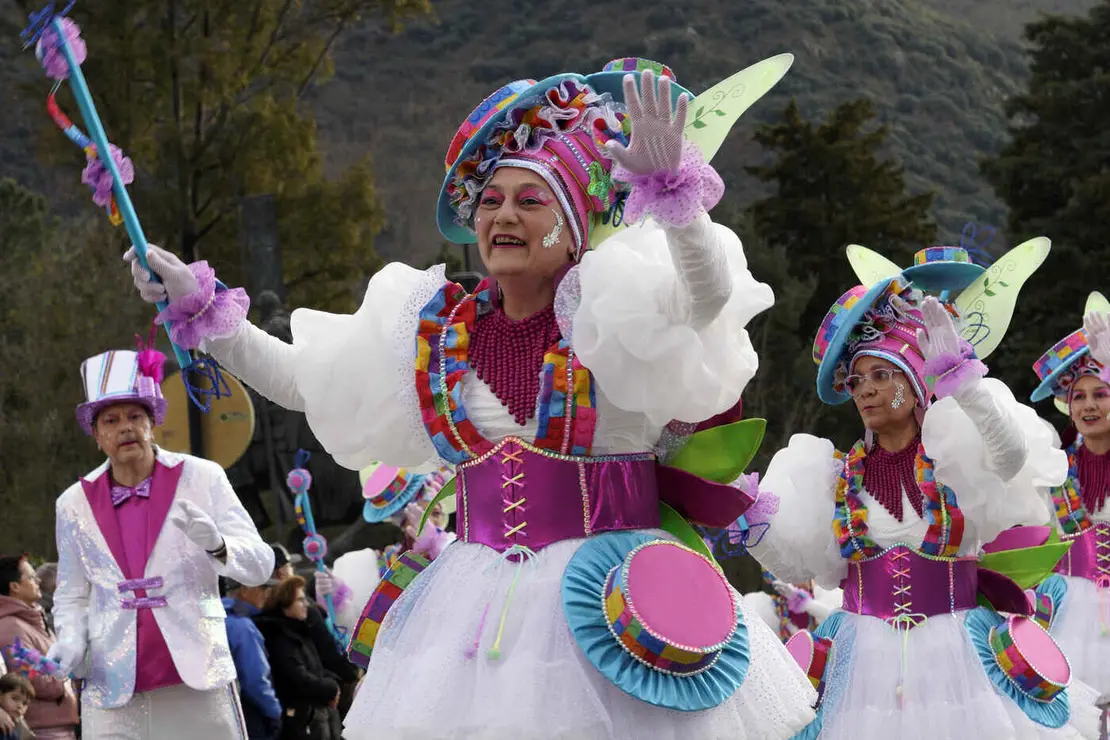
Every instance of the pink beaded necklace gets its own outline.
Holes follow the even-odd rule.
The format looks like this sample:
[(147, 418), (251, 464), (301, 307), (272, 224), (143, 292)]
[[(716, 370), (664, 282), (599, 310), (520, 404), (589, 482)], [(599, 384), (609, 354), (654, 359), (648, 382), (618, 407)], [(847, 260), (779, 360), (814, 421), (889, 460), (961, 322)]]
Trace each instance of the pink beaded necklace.
[(903, 493), (904, 491), (916, 513), (921, 516), (923, 512), (923, 497), (916, 479), (915, 464), (920, 445), (920, 434), (909, 445), (897, 452), (889, 452), (877, 446), (867, 454), (864, 464), (864, 487), (872, 497), (899, 521), (903, 521)]
[(1077, 472), (1083, 504), (1088, 513), (1092, 514), (1100, 512), (1106, 503), (1107, 496), (1110, 491), (1110, 453), (1099, 454), (1092, 452), (1085, 446), (1081, 446), (1076, 454)]
[(544, 357), (548, 350), (559, 342), (561, 335), (555, 316), (554, 307), (550, 306), (522, 320), (513, 320), (506, 315), (499, 305), (477, 318), (472, 332), (469, 359), (477, 376), (486, 383), (519, 425), (523, 426), (535, 414)]

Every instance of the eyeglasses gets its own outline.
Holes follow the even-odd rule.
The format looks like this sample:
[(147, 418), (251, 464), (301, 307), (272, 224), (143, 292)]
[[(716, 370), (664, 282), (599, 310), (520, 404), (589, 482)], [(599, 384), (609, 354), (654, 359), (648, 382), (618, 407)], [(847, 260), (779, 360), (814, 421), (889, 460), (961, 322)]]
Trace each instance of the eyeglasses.
[(864, 375), (855, 374), (848, 376), (843, 380), (843, 384), (850, 394), (854, 396), (862, 389), (865, 381), (869, 382), (875, 390), (880, 391), (884, 390), (890, 387), (895, 374), (902, 374), (901, 370), (885, 368), (878, 368)]

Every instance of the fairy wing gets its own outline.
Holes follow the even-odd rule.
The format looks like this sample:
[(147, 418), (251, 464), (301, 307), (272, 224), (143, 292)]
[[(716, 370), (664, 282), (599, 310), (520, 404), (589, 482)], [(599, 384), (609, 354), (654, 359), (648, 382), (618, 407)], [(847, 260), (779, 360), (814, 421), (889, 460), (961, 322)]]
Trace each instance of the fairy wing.
[[(719, 150), (732, 127), (742, 114), (781, 80), (793, 63), (793, 54), (785, 53), (763, 60), (729, 77), (698, 95), (689, 104), (684, 134), (687, 140), (696, 144), (701, 149), (705, 162), (710, 162)], [(617, 225), (611, 224), (595, 223), (591, 235), (591, 243), (596, 246), (625, 227), (623, 222)]]
[(1084, 311), (1084, 316), (1093, 312), (1106, 313), (1110, 313), (1110, 301), (1104, 295), (1097, 291), (1093, 291), (1088, 297)]
[(1025, 242), (1009, 251), (990, 266), (984, 274), (960, 294), (955, 303), (963, 322), (961, 336), (974, 346), (979, 357), (984, 360), (998, 347), (1009, 326), (1020, 290), (1026, 281), (1041, 265), (1050, 251), (1051, 241), (1044, 237), (1038, 237)]
[(893, 262), (867, 247), (851, 243), (846, 249), (848, 260), (861, 284), (868, 288), (886, 279), (896, 277), (903, 271)]

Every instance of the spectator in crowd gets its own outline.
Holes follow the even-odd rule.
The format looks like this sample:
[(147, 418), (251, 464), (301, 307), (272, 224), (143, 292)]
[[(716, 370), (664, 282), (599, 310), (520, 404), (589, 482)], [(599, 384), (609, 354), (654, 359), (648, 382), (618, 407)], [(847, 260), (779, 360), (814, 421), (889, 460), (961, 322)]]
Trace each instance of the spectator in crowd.
[(280, 582), (294, 575), (295, 575), (294, 567), (301, 558), (291, 555), (287, 548), (280, 544), (271, 542), (270, 546), (274, 552), (275, 560), (275, 564), (273, 574), (273, 578)]
[(40, 565), (36, 571), (39, 581), (42, 597), (39, 604), (44, 614), (45, 619), (50, 632), (54, 633), (53, 610), (53, 599), (56, 586), (57, 562), (49, 562)]
[(227, 615), (226, 626), (229, 644), (238, 678), (240, 696), (249, 740), (276, 740), (280, 735), (282, 723), (282, 708), (273, 687), (270, 664), (264, 640), (252, 619), (260, 614), (272, 587), (280, 583), (274, 579), (261, 586), (252, 587), (227, 579), (227, 596), (221, 599)]
[(34, 737), (25, 723), (24, 715), (28, 707), (35, 698), (35, 688), (26, 677), (17, 673), (8, 673), (0, 677), (0, 740), (29, 740)]
[[(14, 663), (12, 649), (17, 637), (24, 647), (35, 649), (45, 656), (55, 641), (53, 632), (47, 627), (42, 610), (38, 606), (41, 595), (38, 578), (34, 569), (25, 556), (0, 556), (0, 647), (9, 673), (20, 672), (20, 667)], [(39, 740), (75, 740), (79, 721), (76, 692), (68, 679), (40, 674), (31, 679), (35, 696), (27, 709), (25, 722)]]
[(341, 740), (333, 731), (333, 719), (340, 696), (340, 684), (337, 676), (326, 669), (307, 625), (310, 602), (305, 594), (305, 580), (293, 575), (272, 590), (264, 612), (255, 620), (264, 638), (271, 665), (274, 687), (284, 710), (280, 740)]

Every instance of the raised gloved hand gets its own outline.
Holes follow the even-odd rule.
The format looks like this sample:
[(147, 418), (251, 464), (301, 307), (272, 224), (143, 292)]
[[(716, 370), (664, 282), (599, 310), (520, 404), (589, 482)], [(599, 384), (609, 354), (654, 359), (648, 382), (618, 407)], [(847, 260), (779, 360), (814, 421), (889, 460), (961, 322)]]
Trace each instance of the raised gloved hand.
[(86, 654), (87, 646), (83, 637), (66, 635), (61, 639), (55, 642), (47, 652), (46, 657), (58, 663), (60, 676), (69, 676), (83, 661)]
[(923, 316), (924, 330), (918, 330), (918, 342), (926, 361), (936, 359), (943, 355), (948, 354), (959, 356), (961, 351), (960, 338), (952, 317), (944, 307), (935, 297), (930, 296), (924, 299), (921, 311)]
[(637, 89), (634, 75), (626, 75), (623, 80), (626, 107), (632, 130), (631, 140), (628, 148), (616, 141), (606, 142), (607, 153), (615, 163), (634, 175), (651, 175), (656, 173), (677, 171), (681, 164), (689, 98), (685, 92), (679, 96), (673, 115), (671, 109), (671, 78), (660, 76), (657, 80), (653, 70), (644, 70), (641, 74), (640, 90)]
[(315, 589), (317, 601), (323, 603), (324, 597), (335, 592), (336, 588), (335, 579), (330, 571), (322, 571), (318, 570), (314, 572)]
[(155, 282), (148, 271), (139, 262), (137, 251), (133, 245), (122, 257), (129, 263), (134, 283), (144, 301), (151, 303), (176, 300), (197, 292), (200, 287), (198, 281), (188, 266), (172, 253), (157, 246), (148, 244), (146, 256), (150, 267), (162, 282)]
[(210, 515), (191, 501), (181, 499), (176, 503), (169, 516), (170, 521), (177, 527), (191, 540), (210, 554), (218, 552), (224, 545), (224, 541), (215, 522)]
[(1104, 312), (1090, 312), (1084, 318), (1084, 325), (1091, 356), (1104, 367), (1110, 366), (1110, 318)]

